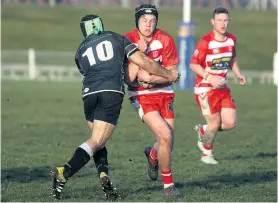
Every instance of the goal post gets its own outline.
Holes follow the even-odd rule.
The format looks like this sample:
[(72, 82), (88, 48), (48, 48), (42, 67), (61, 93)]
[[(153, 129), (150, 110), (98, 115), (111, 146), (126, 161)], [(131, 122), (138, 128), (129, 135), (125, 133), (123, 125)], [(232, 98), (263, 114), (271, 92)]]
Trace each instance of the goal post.
[(192, 90), (194, 86), (194, 75), (191, 71), (189, 66), (190, 64), (190, 60), (194, 50), (195, 46), (195, 35), (194, 31), (195, 29), (195, 25), (191, 20), (191, 0), (183, 0), (183, 21), (179, 22), (178, 33), (178, 43), (179, 63), (177, 67), (180, 74), (180, 79), (176, 86), (177, 90)]

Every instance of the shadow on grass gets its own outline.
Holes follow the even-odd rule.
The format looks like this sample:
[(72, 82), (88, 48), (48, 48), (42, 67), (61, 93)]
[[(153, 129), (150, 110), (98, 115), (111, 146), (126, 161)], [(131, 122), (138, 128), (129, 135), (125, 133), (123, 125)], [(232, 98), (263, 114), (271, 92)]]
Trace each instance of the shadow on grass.
[(1, 171), (1, 180), (2, 184), (7, 181), (7, 182), (14, 181), (21, 183), (27, 183), (35, 181), (50, 180), (51, 175), (50, 172), (51, 167), (47, 166), (42, 166), (40, 167), (30, 168), (26, 167), (12, 168), (2, 168)]
[(179, 182), (177, 183), (177, 187), (201, 187), (211, 189), (220, 189), (224, 186), (233, 187), (240, 187), (241, 185), (252, 184), (260, 183), (265, 182), (277, 181), (277, 171), (266, 171), (264, 172), (255, 172), (239, 174), (228, 174), (217, 176), (209, 176), (206, 180), (187, 182)]
[[(228, 174), (217, 176), (209, 176), (206, 180), (194, 181), (184, 182), (178, 181), (174, 184), (180, 189), (191, 187), (197, 187), (209, 189), (220, 189), (220, 191), (223, 187), (227, 186), (231, 188), (240, 187), (241, 185), (252, 184), (260, 183), (265, 182), (277, 181), (277, 171), (267, 171), (263, 172), (255, 172), (239, 174)], [(154, 186), (150, 187), (147, 187), (136, 190), (136, 192), (142, 192), (150, 190), (154, 190), (158, 191), (161, 190), (161, 186)]]
[(277, 158), (277, 152), (269, 153), (260, 152), (260, 153), (253, 155), (233, 155), (228, 157), (220, 158), (218, 159), (221, 160), (231, 160), (244, 159), (259, 158)]
[[(1, 171), (1, 182), (3, 183), (7, 182), (11, 182), (28, 183), (36, 181), (43, 181), (43, 182), (47, 181), (51, 181), (51, 176), (52, 178), (50, 171), (54, 169), (53, 167), (49, 166), (41, 166), (39, 167), (35, 167), (31, 168), (27, 167), (11, 168), (2, 168)], [(74, 177), (87, 177), (85, 176), (97, 177), (97, 173), (96, 170), (95, 165), (90, 162), (87, 165), (74, 175)], [(109, 167), (112, 171), (116, 169), (118, 170), (119, 167), (113, 167), (115, 166), (111, 165)]]

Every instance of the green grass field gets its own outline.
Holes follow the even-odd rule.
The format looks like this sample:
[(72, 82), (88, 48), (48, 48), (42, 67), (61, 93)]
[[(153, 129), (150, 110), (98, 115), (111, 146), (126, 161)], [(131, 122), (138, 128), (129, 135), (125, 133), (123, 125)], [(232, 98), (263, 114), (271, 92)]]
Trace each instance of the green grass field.
[[(178, 92), (175, 100), (176, 122), (175, 148), (173, 152), (173, 174), (177, 186), (185, 196), (181, 201), (222, 201), (273, 202), (277, 200), (277, 88), (269, 85), (253, 85), (242, 88), (233, 84), (232, 89), (237, 106), (239, 124), (235, 130), (219, 133), (215, 146), (215, 157), (221, 163), (217, 166), (206, 166), (199, 161), (201, 155), (196, 146), (196, 136), (192, 130), (195, 124), (204, 122), (196, 106), (192, 92)], [(88, 138), (89, 132), (84, 118), (81, 96), (81, 83), (71, 82), (22, 82), (2, 81), (2, 96), (1, 177), (1, 201), (53, 201), (50, 194), (51, 180), (48, 172), (51, 167), (65, 163), (80, 144)], [(39, 50), (75, 51), (82, 37), (79, 28), (79, 19), (87, 13), (95, 13), (101, 15), (105, 23), (105, 28), (122, 34), (134, 28), (133, 9), (93, 7), (59, 7), (54, 8), (26, 5), (16, 6), (3, 4), (1, 8), (2, 50), (18, 50), (32, 48)], [(140, 120), (126, 98), (118, 127), (112, 139), (108, 142), (109, 158), (112, 178), (125, 201), (172, 201), (163, 197), (161, 180), (154, 182), (149, 181), (146, 172), (146, 161), (142, 149), (156, 141), (154, 137)], [(237, 52), (240, 67), (245, 70), (271, 70), (273, 53), (276, 49), (276, 12), (248, 12), (241, 10), (231, 10), (232, 23), (230, 29), (238, 38)], [(89, 162), (84, 169), (71, 178), (64, 191), (64, 201), (104, 201), (93, 162)], [(182, 9), (160, 9), (159, 27), (168, 32), (176, 39), (177, 25), (182, 17)], [(209, 21), (211, 10), (205, 9), (192, 9), (192, 19), (197, 25), (196, 34), (197, 40), (211, 29)], [(17, 53), (15, 57), (2, 55), (2, 62), (10, 62), (27, 60)], [(62, 64), (68, 65), (59, 55)]]
[[(277, 99), (275, 87), (266, 85), (262, 86), (253, 85), (242, 88), (235, 85), (231, 87), (238, 109), (238, 127), (233, 131), (219, 133), (215, 145), (215, 156), (221, 163), (217, 166), (209, 166), (202, 164), (199, 160), (201, 155), (196, 146), (196, 137), (192, 129), (195, 124), (204, 122), (196, 106), (191, 92), (178, 92), (175, 100), (176, 118), (176, 125), (175, 148), (173, 152), (173, 175), (177, 186), (185, 196), (181, 201), (208, 201), (273, 202), (277, 200), (277, 149), (276, 140), (277, 126), (276, 107)], [(88, 138), (89, 134), (83, 115), (83, 107), (80, 95), (81, 83), (20, 82), (2, 81), (2, 100), (1, 173), (1, 201), (53, 201), (50, 195), (51, 180), (48, 171), (50, 167), (63, 164), (71, 157), (74, 150), (84, 141)], [(112, 139), (108, 142), (109, 158), (112, 178), (124, 198), (124, 201), (172, 201), (163, 198), (161, 181), (151, 182), (146, 176), (146, 161), (142, 150), (145, 146), (153, 143), (155, 138), (140, 120), (126, 98), (118, 127)], [(64, 190), (64, 201), (104, 201), (93, 163), (89, 162), (86, 166), (71, 179)]]
[[(82, 38), (81, 32), (79, 28), (79, 22), (82, 16), (89, 13), (93, 13), (101, 15), (104, 21), (106, 29), (115, 31), (123, 34), (135, 27), (134, 18), (134, 9), (125, 9), (113, 7), (61, 7), (52, 8), (45, 6), (24, 5), (16, 6), (3, 4), (1, 9), (2, 46), (2, 50), (17, 49), (25, 49), (34, 48), (37, 50), (51, 50), (70, 51), (75, 52)], [(237, 47), (238, 59), (240, 67), (245, 70), (272, 70), (273, 55), (276, 50), (277, 34), (277, 19), (275, 11), (261, 12), (247, 12), (243, 10), (231, 10), (231, 22), (230, 31), (237, 36)], [(182, 20), (182, 9), (164, 8), (160, 8), (159, 27), (166, 31), (176, 39), (178, 22)], [(212, 11), (209, 9), (200, 9), (194, 8), (192, 11), (192, 19), (196, 24), (196, 36), (197, 40), (203, 35), (211, 30), (210, 19)], [(13, 60), (3, 55), (2, 60), (12, 62)], [(18, 54), (15, 60), (21, 56)]]

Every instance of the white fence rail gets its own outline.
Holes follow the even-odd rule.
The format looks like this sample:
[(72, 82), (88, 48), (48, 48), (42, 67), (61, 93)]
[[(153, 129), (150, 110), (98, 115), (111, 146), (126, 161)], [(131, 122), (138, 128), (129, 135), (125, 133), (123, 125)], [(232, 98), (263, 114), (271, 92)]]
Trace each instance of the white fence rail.
[[(78, 71), (74, 62), (74, 52), (61, 52), (37, 51), (30, 49), (27, 51), (14, 51), (2, 50), (1, 73), (2, 79), (15, 80), (29, 80), (68, 81), (81, 80), (82, 77)], [(246, 71), (242, 70), (242, 73), (246, 76), (248, 84), (251, 84), (255, 81), (262, 84), (277, 84), (278, 78), (278, 56), (276, 52), (273, 63), (274, 71)], [(228, 75), (229, 82), (237, 82), (237, 78), (234, 77), (233, 73), (230, 72)]]

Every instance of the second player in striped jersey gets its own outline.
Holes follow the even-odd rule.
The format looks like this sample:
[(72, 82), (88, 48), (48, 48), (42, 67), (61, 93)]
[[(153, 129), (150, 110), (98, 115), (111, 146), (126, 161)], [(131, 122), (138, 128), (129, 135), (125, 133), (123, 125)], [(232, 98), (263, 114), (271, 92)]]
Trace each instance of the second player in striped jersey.
[(200, 39), (193, 54), (190, 65), (192, 71), (196, 73), (196, 79), (194, 91), (196, 101), (206, 121), (207, 125), (196, 125), (195, 129), (198, 135), (198, 146), (203, 153), (201, 161), (208, 164), (217, 164), (218, 162), (213, 158), (212, 151), (214, 139), (217, 132), (218, 131), (233, 129), (237, 123), (237, 118), (236, 107), (227, 84), (226, 77), (228, 70), (231, 69), (238, 79), (241, 85), (245, 85), (246, 81), (244, 76), (240, 72), (239, 68), (236, 61), (236, 37), (226, 31), (230, 20), (228, 11), (224, 8), (219, 7), (214, 10), (211, 22), (213, 26), (213, 30)]

